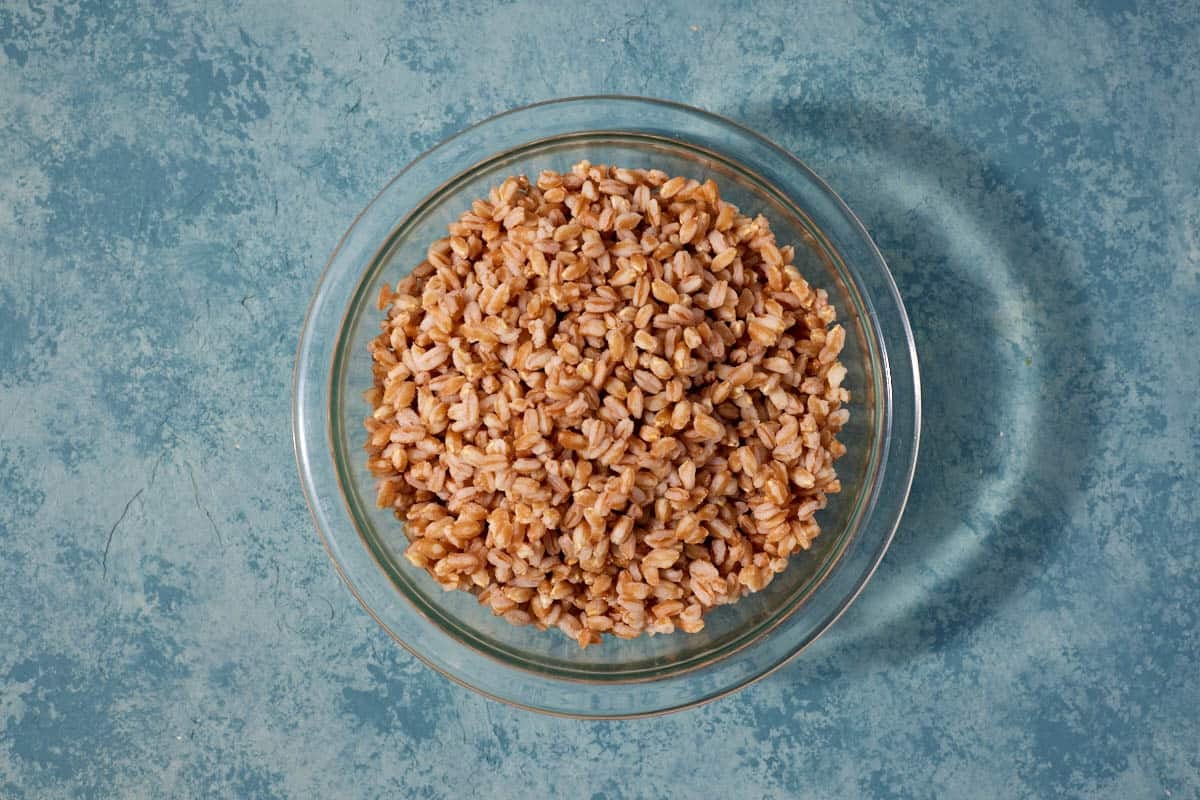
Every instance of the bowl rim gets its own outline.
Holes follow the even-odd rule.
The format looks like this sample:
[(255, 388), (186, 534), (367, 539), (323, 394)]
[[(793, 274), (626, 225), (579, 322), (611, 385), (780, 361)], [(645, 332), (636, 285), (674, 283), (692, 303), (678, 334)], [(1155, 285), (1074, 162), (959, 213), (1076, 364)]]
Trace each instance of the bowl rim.
[[(292, 419), (293, 451), (307, 507), (322, 544), (340, 578), (367, 613), (402, 647), (423, 663), (454, 682), (494, 700), (540, 713), (569, 718), (635, 718), (662, 714), (707, 703), (733, 693), (768, 676), (789, 663), (833, 626), (861, 593), (874, 574), (891, 544), (907, 503), (918, 458), (921, 427), (921, 388), (918, 356), (907, 312), (885, 259), (859, 218), (827, 183), (802, 160), (749, 127), (727, 117), (675, 101), (632, 95), (598, 94), (557, 98), (514, 107), (467, 126), (422, 152), (389, 180), (356, 215), (339, 239), (315, 283), (298, 339), (292, 381)], [(505, 118), (549, 106), (596, 102), (638, 103), (666, 107), (680, 113), (700, 116), (756, 141), (799, 170), (829, 198), (877, 263), (889, 299), (895, 303), (912, 372), (910, 455), (893, 501), (895, 515), (865, 570), (858, 575), (852, 589), (806, 639), (754, 675), (715, 692), (667, 706), (627, 713), (566, 712), (527, 704), (477, 686), (434, 661), (398, 635), (363, 596), (334, 551), (316, 507), (316, 489), (306, 468), (302, 442), (305, 435), (300, 386), (304, 354), (312, 333), (313, 313), (335, 263), (353, 232), (376, 205), (404, 176), (446, 145)], [(803, 597), (767, 629), (719, 656), (718, 661), (761, 643), (821, 586), (850, 541), (845, 541), (813, 582), (797, 593)], [(557, 682), (577, 682), (598, 687), (655, 682), (654, 676), (616, 681), (595, 681), (584, 678), (533, 673), (539, 679)], [(416, 201), (408, 213), (393, 225), (393, 233), (430, 199), (440, 194), (443, 188), (479, 166), (471, 164)], [(503, 147), (488, 155), (483, 162), (546, 141), (571, 135), (560, 133), (545, 138), (535, 136), (513, 147)], [(885, 349), (882, 365), (887, 375), (883, 383), (889, 402), (892, 386), (890, 363)], [(497, 657), (459, 639), (444, 628), (442, 633), (476, 653), (498, 661)], [(374, 263), (393, 241), (390, 233), (377, 247), (369, 263)], [(735, 163), (748, 173), (761, 176), (734, 157), (717, 153), (723, 161)], [(405, 592), (399, 592), (415, 612), (436, 626)], [(332, 382), (338, 351), (335, 346), (333, 361), (327, 365), (326, 380)], [(765, 178), (762, 182), (790, 201), (790, 195)], [(680, 137), (679, 143), (697, 150), (710, 149)], [(329, 419), (321, 426), (327, 439), (333, 435)], [(340, 325), (343, 329), (352, 303), (343, 308)], [(505, 668), (533, 672), (518, 664), (503, 662)], [(344, 506), (348, 501), (339, 475), (338, 488)], [(887, 463), (888, 440), (884, 435), (882, 465)], [(841, 260), (838, 249), (827, 244), (827, 253)], [(874, 502), (862, 521), (863, 525), (874, 513)], [(621, 133), (619, 128), (594, 131), (598, 133)], [(688, 671), (668, 674), (662, 679), (673, 679)], [(690, 672), (709, 665), (701, 662), (689, 668)], [(386, 573), (373, 551), (370, 558)], [(353, 523), (360, 540), (365, 534)], [(791, 202), (803, 214), (800, 204)], [(813, 223), (822, 237), (825, 233)]]

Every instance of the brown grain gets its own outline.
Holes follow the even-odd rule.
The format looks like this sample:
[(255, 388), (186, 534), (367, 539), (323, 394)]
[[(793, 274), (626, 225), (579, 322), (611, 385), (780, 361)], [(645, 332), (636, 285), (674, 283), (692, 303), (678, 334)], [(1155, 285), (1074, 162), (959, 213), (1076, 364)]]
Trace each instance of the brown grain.
[(387, 315), (370, 346), (376, 385), (365, 394), (373, 412), (366, 420), (368, 466), (377, 479), (377, 501), (406, 522), (407, 558), (447, 588), (467, 591), (511, 624), (558, 628), (585, 647), (607, 634), (622, 637), (703, 629), (705, 611), (765, 587), (796, 551), (807, 549), (820, 531), (815, 515), (840, 487), (833, 464), (846, 451), (836, 436), (849, 418), (845, 367), (838, 361), (846, 336), (824, 291), (811, 288), (791, 264), (794, 249), (777, 245), (766, 218), (745, 216), (719, 197), (718, 185), (649, 171), (579, 164), (568, 173), (509, 178), (459, 218), (404, 280), (379, 290), (377, 302)]

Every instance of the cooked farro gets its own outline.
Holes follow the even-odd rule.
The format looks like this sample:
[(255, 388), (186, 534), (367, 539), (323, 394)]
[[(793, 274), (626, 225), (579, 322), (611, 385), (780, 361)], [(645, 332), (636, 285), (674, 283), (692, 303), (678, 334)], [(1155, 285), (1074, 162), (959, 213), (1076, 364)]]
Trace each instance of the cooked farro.
[(377, 300), (386, 317), (371, 347), (375, 384), (365, 395), (374, 411), (366, 420), (369, 467), (378, 480), (378, 503), (406, 521), (408, 560), (429, 572), (445, 589), (467, 590), (512, 624), (557, 627), (586, 647), (606, 633), (621, 637), (703, 629), (706, 610), (761, 589), (821, 532), (814, 515), (840, 487), (833, 464), (846, 451), (836, 436), (848, 419), (846, 370), (837, 359), (846, 338), (825, 292), (811, 287), (792, 265), (793, 247), (777, 245), (765, 217), (749, 218), (721, 199), (715, 182), (580, 162), (569, 173), (509, 178), (460, 217), (394, 291), (384, 285)]

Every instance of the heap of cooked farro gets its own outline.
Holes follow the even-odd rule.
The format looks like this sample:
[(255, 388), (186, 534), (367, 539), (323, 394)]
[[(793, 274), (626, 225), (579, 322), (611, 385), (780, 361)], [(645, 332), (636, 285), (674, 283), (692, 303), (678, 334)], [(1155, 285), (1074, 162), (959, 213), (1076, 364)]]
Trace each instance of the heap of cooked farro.
[(586, 647), (606, 631), (620, 637), (701, 629), (706, 610), (762, 588), (820, 533), (814, 514), (840, 486), (832, 462), (846, 451), (835, 437), (848, 418), (845, 368), (836, 360), (846, 337), (823, 290), (813, 290), (792, 265), (793, 247), (777, 245), (765, 217), (748, 218), (720, 197), (715, 182), (581, 163), (565, 174), (542, 172), (534, 186), (525, 177), (509, 178), (461, 217), (393, 293), (385, 284), (378, 305), (388, 313), (372, 345), (375, 385), (366, 395), (375, 412), (367, 419), (369, 467), (378, 480), (378, 502), (407, 521), (408, 559), (449, 589), (468, 590), (510, 623), (557, 626)]

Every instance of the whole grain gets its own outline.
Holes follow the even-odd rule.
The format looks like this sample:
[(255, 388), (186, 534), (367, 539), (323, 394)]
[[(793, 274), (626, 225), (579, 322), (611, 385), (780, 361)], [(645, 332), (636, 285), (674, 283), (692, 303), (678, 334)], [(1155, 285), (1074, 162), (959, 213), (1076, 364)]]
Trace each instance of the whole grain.
[(408, 559), (449, 590), (467, 590), (511, 624), (558, 628), (586, 647), (606, 634), (622, 637), (703, 629), (705, 611), (761, 589), (821, 532), (815, 515), (841, 487), (833, 464), (846, 450), (836, 437), (849, 416), (845, 368), (838, 359), (846, 337), (825, 291), (811, 287), (793, 266), (793, 248), (777, 244), (765, 217), (749, 218), (721, 198), (716, 184), (650, 170), (579, 164), (569, 172), (509, 178), (465, 212), (396, 288), (382, 287), (377, 303), (387, 314), (371, 346), (375, 385), (365, 394), (373, 413), (366, 419), (368, 466), (377, 480), (377, 501), (406, 522)]

